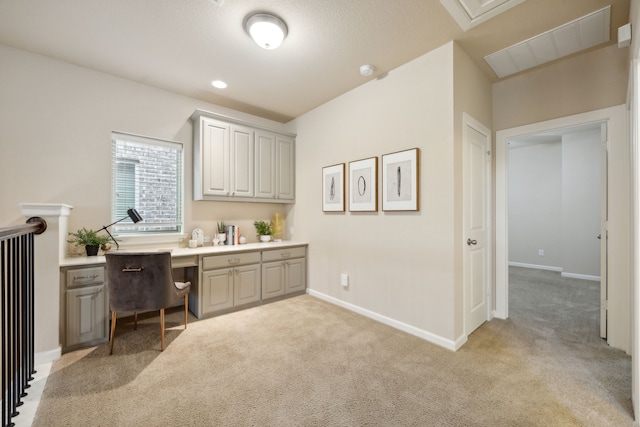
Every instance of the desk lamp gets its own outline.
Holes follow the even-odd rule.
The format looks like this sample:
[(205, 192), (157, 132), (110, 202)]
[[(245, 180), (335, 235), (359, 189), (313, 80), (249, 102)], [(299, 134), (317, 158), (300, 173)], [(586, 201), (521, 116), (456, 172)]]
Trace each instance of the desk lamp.
[(128, 218), (129, 218), (134, 222), (132, 223), (137, 223), (143, 220), (143, 219), (140, 215), (137, 210), (132, 208), (127, 210), (127, 216), (109, 225), (102, 227), (98, 232), (105, 230), (117, 246), (117, 249), (119, 249), (119, 245), (117, 241), (111, 234), (107, 228), (110, 227)]

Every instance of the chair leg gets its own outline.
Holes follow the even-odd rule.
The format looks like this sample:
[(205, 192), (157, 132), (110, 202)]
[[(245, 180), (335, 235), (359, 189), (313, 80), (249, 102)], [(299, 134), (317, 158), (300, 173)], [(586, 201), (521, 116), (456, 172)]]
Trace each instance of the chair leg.
[(113, 311), (111, 317), (111, 321), (110, 342), (110, 355), (113, 353), (114, 337), (117, 316), (115, 311)]
[(164, 308), (161, 308), (160, 311), (161, 334), (161, 351), (165, 350), (164, 349), (165, 337), (164, 333), (165, 327)]
[(185, 314), (184, 329), (188, 328), (187, 327), (188, 319), (188, 294), (185, 294), (184, 298), (185, 300), (184, 304), (185, 308)]

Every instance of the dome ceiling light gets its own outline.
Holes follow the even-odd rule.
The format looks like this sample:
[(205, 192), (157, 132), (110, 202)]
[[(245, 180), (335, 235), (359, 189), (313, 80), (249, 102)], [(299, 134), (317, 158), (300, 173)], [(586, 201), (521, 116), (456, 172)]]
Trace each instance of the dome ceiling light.
[(273, 15), (264, 13), (259, 13), (247, 17), (245, 20), (244, 25), (245, 30), (260, 47), (268, 50), (277, 49), (287, 35), (287, 26), (281, 19)]

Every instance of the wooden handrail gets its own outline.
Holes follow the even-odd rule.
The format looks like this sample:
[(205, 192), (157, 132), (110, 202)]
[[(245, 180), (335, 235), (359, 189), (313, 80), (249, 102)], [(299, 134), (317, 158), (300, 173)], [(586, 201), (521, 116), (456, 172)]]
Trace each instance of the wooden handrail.
[(26, 234), (33, 233), (37, 235), (42, 234), (47, 228), (47, 223), (43, 218), (39, 217), (32, 217), (27, 220), (26, 224), (14, 226), (10, 227), (0, 228), (0, 241), (2, 241), (21, 236)]

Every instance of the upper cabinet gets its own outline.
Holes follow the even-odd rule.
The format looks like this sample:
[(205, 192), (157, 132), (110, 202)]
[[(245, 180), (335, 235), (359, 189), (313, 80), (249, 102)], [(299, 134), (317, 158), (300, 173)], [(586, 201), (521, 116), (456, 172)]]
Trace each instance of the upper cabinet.
[(295, 135), (269, 130), (233, 119), (196, 109), (191, 118), (194, 124), (194, 200), (243, 201), (282, 203), (293, 203), (295, 196)]

